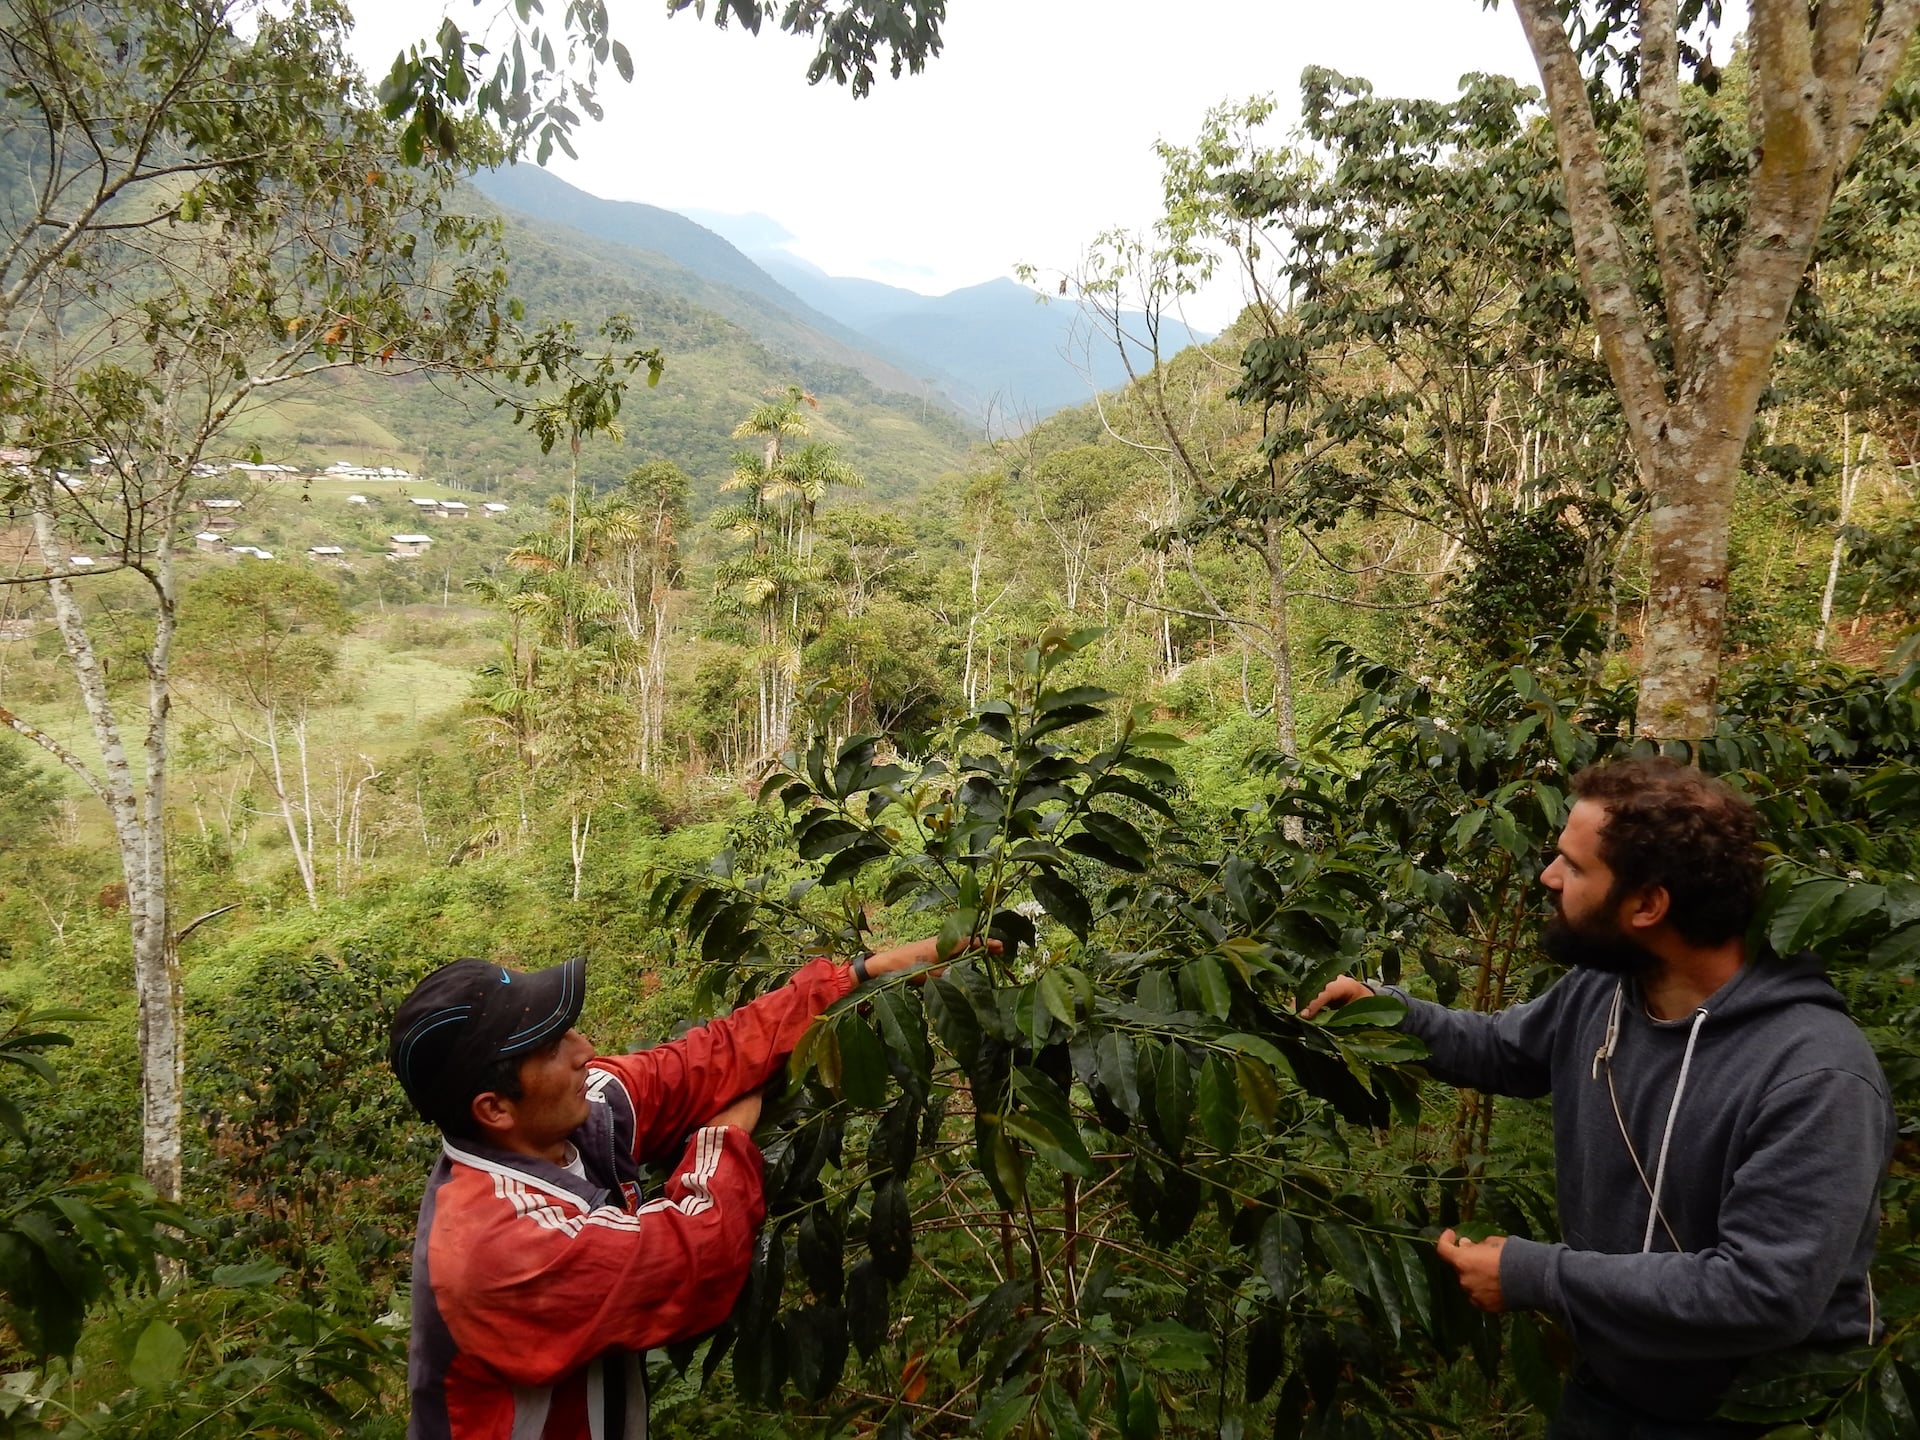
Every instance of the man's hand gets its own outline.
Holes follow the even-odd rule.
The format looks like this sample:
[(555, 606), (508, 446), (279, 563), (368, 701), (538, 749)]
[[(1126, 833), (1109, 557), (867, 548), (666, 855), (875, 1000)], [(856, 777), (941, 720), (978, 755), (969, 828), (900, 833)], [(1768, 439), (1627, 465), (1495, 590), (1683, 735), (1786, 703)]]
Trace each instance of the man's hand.
[(1478, 1242), (1458, 1236), (1454, 1229), (1446, 1229), (1438, 1239), (1438, 1253), (1456, 1272), (1461, 1286), (1475, 1307), (1492, 1314), (1502, 1313), (1505, 1309), (1500, 1280), (1500, 1260), (1506, 1236), (1492, 1236)]
[[(937, 940), (929, 938), (873, 953), (866, 958), (865, 966), (868, 977), (873, 978), (933, 964), (938, 960)], [(1003, 951), (1003, 943), (995, 938), (984, 941), (984, 947), (989, 953), (997, 955)], [(980, 941), (965, 946), (949, 960), (971, 949), (980, 948)]]
[(1337, 1008), (1352, 1001), (1373, 996), (1376, 992), (1364, 982), (1350, 976), (1342, 976), (1332, 981), (1311, 1001), (1299, 1011), (1300, 1019), (1311, 1019), (1325, 1008)]
[(760, 1092), (754, 1091), (740, 1097), (705, 1122), (708, 1127), (734, 1126), (751, 1133), (761, 1116), (762, 1100)]

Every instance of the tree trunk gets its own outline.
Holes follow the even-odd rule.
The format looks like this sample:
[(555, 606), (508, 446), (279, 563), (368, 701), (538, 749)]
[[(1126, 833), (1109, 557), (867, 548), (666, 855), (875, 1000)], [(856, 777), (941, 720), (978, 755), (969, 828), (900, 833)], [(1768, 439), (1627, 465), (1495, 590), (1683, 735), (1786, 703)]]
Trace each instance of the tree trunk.
[[(1297, 758), (1298, 752), (1290, 630), (1288, 570), (1283, 550), (1284, 524), (1271, 515), (1263, 521), (1263, 553), (1268, 575), (1268, 631), (1270, 660), (1273, 666), (1273, 707), (1277, 748), (1290, 759)], [(1305, 843), (1304, 823), (1299, 816), (1289, 816), (1282, 820), (1282, 835), (1294, 845)]]
[[(281, 752), (277, 712), (271, 709), (266, 712), (266, 742), (270, 763), (269, 772), (274, 793), (279, 805), (285, 831), (311, 909), (318, 911), (317, 895), (310, 843), (303, 839), (301, 826), (297, 818)], [(304, 772), (304, 737), (301, 742), (303, 776)], [(309, 813), (308, 824), (310, 833), (311, 818)]]
[(643, 729), (646, 736), (646, 765), (642, 773), (648, 773), (660, 763), (658, 756), (664, 742), (664, 720), (666, 704), (666, 676), (668, 621), (667, 607), (663, 601), (655, 600), (652, 609), (652, 630), (649, 640), (648, 685), (646, 709), (643, 718)]
[(963, 690), (967, 705), (971, 707), (976, 703), (977, 687), (975, 672), (975, 644), (980, 615), (979, 601), (982, 569), (985, 552), (985, 526), (977, 537), (970, 565), (969, 614), (966, 633)]
[(1694, 437), (1679, 430), (1678, 416), (1669, 428), (1666, 453), (1641, 462), (1655, 498), (1645, 520), (1649, 559), (1649, 609), (1644, 635), (1637, 725), (1642, 734), (1658, 738), (1700, 739), (1712, 732), (1725, 627), (1728, 563), (1737, 474), (1746, 431)]
[(582, 814), (578, 810), (570, 812), (570, 849), (573, 876), (571, 897), (574, 902), (579, 902), (582, 885), (584, 862), (591, 823), (591, 813)]
[[(177, 965), (170, 941), (164, 825), (167, 720), (170, 708), (168, 661), (175, 619), (170, 549), (163, 543), (156, 568), (147, 576), (157, 593), (156, 639), (148, 655), (148, 725), (144, 785), (136, 789), (120, 725), (70, 580), (53, 578), (47, 584), (57, 626), (100, 754), (102, 773), (96, 777), (71, 755), (52, 747), (106, 805), (119, 848), (127, 890), (137, 1008), (142, 1102), (142, 1173), (164, 1198), (179, 1199), (182, 1173), (182, 1003)], [(50, 480), (38, 479), (31, 488), (35, 538), (49, 571), (64, 570), (68, 553), (58, 540)]]
[[(1663, 304), (1656, 313), (1642, 305), (1633, 280), (1640, 267), (1623, 236), (1583, 72), (1556, 0), (1514, 0), (1550, 106), (1582, 286), (1622, 409), (1633, 454), (1652, 495), (1648, 532), (1652, 574), (1638, 719), (1640, 733), (1656, 738), (1703, 739), (1713, 728), (1723, 641), (1734, 480), (1771, 358), (1838, 184), (1876, 117), (1920, 20), (1920, 0), (1809, 6), (1801, 0), (1754, 0), (1749, 10), (1754, 146), (1748, 206), (1737, 244), (1717, 281), (1705, 260), (1690, 186), (1678, 69), (1679, 0), (1643, 0), (1639, 7), (1638, 94), (1651, 239)], [(1664, 326), (1672, 362), (1657, 358), (1655, 326)]]
[(1834, 603), (1845, 547), (1844, 530), (1850, 522), (1862, 468), (1871, 442), (1871, 435), (1863, 437), (1857, 456), (1852, 448), (1850, 413), (1843, 410), (1842, 456), (1840, 501), (1826, 582), (1823, 590), (1819, 626), (1815, 646), (1816, 653), (1825, 653), (1830, 636)]
[(317, 910), (317, 865), (315, 855), (314, 807), (307, 740), (307, 720), (304, 710), (295, 721), (294, 733), (299, 759), (302, 813), (304, 836), (305, 874), (311, 906)]
[(1268, 604), (1269, 656), (1274, 669), (1273, 700), (1277, 748), (1289, 758), (1297, 758), (1298, 750), (1288, 603), (1289, 595), (1288, 572), (1283, 550), (1284, 525), (1277, 518), (1269, 517), (1263, 522), (1264, 538), (1263, 555), (1268, 577)]

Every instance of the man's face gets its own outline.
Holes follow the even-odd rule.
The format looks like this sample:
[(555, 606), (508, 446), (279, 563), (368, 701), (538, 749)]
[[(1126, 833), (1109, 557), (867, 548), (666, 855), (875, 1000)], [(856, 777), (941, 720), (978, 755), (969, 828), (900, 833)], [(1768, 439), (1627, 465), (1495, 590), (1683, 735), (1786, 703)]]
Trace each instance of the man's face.
[(595, 1056), (594, 1046), (576, 1029), (569, 1029), (563, 1036), (529, 1055), (521, 1064), (519, 1075), (523, 1095), (511, 1104), (517, 1137), (536, 1150), (560, 1143), (586, 1120), (590, 1108), (586, 1097), (587, 1063)]
[(1658, 965), (1657, 957), (1632, 937), (1621, 924), (1622, 896), (1616, 893), (1616, 875), (1601, 857), (1600, 842), (1607, 811), (1595, 801), (1581, 800), (1575, 803), (1558, 842), (1556, 858), (1544, 870), (1541, 878), (1552, 898), (1555, 914), (1542, 934), (1542, 943), (1549, 956), (1560, 963), (1620, 975), (1641, 975)]

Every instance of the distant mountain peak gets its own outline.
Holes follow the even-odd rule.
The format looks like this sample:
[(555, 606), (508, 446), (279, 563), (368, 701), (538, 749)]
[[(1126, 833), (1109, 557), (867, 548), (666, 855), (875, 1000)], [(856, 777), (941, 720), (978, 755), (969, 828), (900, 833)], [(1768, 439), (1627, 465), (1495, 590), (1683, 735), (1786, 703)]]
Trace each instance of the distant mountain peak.
[[(861, 352), (867, 374), (907, 393), (934, 391), (976, 418), (990, 407), (1039, 417), (1125, 383), (1129, 369), (1110, 345), (1092, 344), (1078, 306), (1064, 302), (1041, 304), (1042, 294), (1003, 275), (936, 296), (873, 279), (834, 276), (786, 248), (796, 238), (780, 221), (759, 212), (736, 214), (703, 209), (676, 212), (645, 204), (596, 198), (533, 166), (519, 165), (476, 176), (480, 189), (499, 204), (600, 237), (659, 253), (702, 278), (779, 309), (784, 320)], [(1169, 320), (1162, 328), (1163, 359), (1185, 346), (1211, 338)], [(759, 331), (753, 316), (734, 313), (732, 318)], [(1131, 367), (1140, 369), (1147, 358), (1135, 353)], [(893, 366), (893, 375), (880, 377), (878, 366)]]

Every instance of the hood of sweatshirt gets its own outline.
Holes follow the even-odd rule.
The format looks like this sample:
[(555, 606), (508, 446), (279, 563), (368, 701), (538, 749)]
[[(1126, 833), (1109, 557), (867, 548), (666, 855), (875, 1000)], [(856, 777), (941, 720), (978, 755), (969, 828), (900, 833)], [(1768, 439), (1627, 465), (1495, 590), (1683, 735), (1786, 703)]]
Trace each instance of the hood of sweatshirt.
[[(1844, 999), (1828, 978), (1823, 960), (1813, 952), (1803, 952), (1786, 958), (1769, 953), (1741, 967), (1732, 979), (1700, 1005), (1713, 1021), (1732, 1023), (1789, 1007), (1812, 1006), (1847, 1014)], [(1630, 987), (1637, 995), (1637, 984)]]

